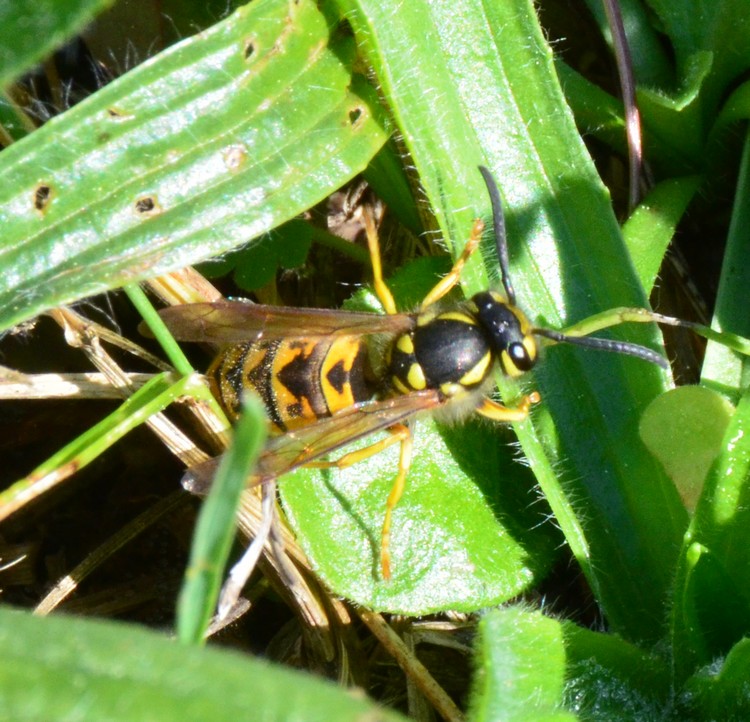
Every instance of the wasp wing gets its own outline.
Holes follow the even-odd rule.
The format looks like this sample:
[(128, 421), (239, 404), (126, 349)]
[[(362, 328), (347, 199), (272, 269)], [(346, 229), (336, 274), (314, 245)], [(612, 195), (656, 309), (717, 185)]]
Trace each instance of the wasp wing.
[[(417, 414), (435, 409), (443, 403), (437, 390), (426, 390), (383, 400), (364, 402), (342, 410), (330, 417), (323, 418), (314, 423), (272, 438), (268, 442), (257, 463), (250, 480), (251, 484), (261, 483), (283, 475), (376, 432), (406, 421)], [(186, 490), (199, 495), (206, 495), (220, 459), (216, 458), (190, 468), (181, 481)]]
[(271, 439), (260, 456), (253, 474), (253, 483), (259, 483), (277, 477), (301, 467), (360, 439), (399, 423), (403, 423), (417, 414), (432, 410), (441, 405), (440, 393), (436, 390), (425, 390), (382, 400), (363, 402), (342, 410), (329, 417)]
[(281, 307), (236, 301), (219, 301), (221, 302), (189, 304), (162, 309), (159, 314), (171, 332), (178, 340), (221, 344), (232, 344), (261, 339), (279, 339), (302, 336), (312, 339), (333, 336), (356, 336), (381, 333), (394, 334), (402, 333), (414, 328), (416, 317), (412, 314), (397, 314), (385, 315), (374, 313), (308, 308)]

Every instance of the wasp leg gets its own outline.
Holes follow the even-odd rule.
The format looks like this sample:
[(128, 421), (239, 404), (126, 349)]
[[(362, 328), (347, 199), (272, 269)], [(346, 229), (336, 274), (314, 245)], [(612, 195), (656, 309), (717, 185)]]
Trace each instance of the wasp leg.
[(388, 581), (391, 577), (390, 541), (391, 537), (392, 514), (402, 495), (405, 488), (407, 475), (411, 464), (412, 454), (412, 435), (408, 426), (400, 424), (391, 428), (391, 433), (398, 434), (401, 441), (401, 446), (398, 473), (387, 500), (385, 516), (381, 534), (381, 571), (384, 579)]
[(390, 545), (392, 518), (392, 514), (402, 495), (406, 484), (406, 479), (411, 462), (412, 450), (412, 435), (410, 430), (405, 424), (398, 424), (388, 429), (389, 436), (364, 448), (349, 453), (333, 461), (315, 461), (305, 465), (314, 468), (345, 468), (377, 454), (395, 443), (401, 443), (398, 473), (389, 494), (386, 504), (386, 510), (381, 535), (381, 551), (380, 556), (383, 579), (390, 579), (391, 575), (390, 554)]
[(371, 260), (373, 276), (373, 284), (375, 292), (382, 304), (387, 314), (392, 315), (397, 313), (396, 305), (392, 294), (383, 277), (382, 269), (382, 265), (378, 235), (374, 220), (369, 209), (364, 206), (363, 213), (363, 217)]
[(468, 240), (461, 254), (454, 264), (449, 273), (445, 276), (435, 285), (422, 302), (421, 307), (423, 309), (441, 299), (459, 282), (462, 269), (469, 258), (478, 247), (481, 240), (484, 224), (481, 219), (477, 219), (474, 223)]
[(481, 415), (496, 421), (507, 422), (524, 421), (528, 416), (531, 405), (541, 402), (541, 396), (535, 391), (530, 394), (523, 397), (517, 407), (512, 408), (504, 406), (490, 399), (484, 399), (480, 405), (476, 408), (476, 412)]
[(303, 464), (307, 468), (332, 468), (343, 469), (355, 464), (379, 453), (401, 440), (401, 433), (398, 427), (393, 427), (393, 429), (388, 429), (391, 435), (381, 440), (373, 443), (361, 449), (346, 454), (339, 458), (334, 460), (313, 461)]

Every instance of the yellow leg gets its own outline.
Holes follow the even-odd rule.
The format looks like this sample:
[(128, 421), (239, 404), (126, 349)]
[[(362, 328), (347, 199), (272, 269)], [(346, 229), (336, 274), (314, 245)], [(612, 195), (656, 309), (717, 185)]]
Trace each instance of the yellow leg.
[(390, 435), (382, 440), (373, 443), (363, 448), (346, 454), (338, 459), (331, 461), (314, 461), (304, 464), (308, 468), (332, 468), (343, 469), (371, 457), (384, 450), (392, 445), (401, 441), (404, 434), (399, 426), (392, 428), (388, 429)]
[(443, 297), (459, 282), (462, 269), (469, 258), (478, 247), (481, 240), (484, 224), (480, 218), (474, 222), (470, 236), (461, 254), (454, 264), (450, 272), (438, 282), (422, 301), (421, 308), (424, 308), (434, 303)]
[(490, 399), (484, 399), (476, 411), (481, 415), (496, 421), (507, 422), (523, 421), (527, 418), (531, 405), (541, 402), (541, 396), (535, 391), (523, 398), (517, 407), (511, 408), (502, 405)]
[(387, 314), (391, 315), (397, 313), (396, 305), (393, 296), (383, 278), (379, 241), (376, 227), (369, 208), (363, 207), (363, 216), (370, 254), (373, 274), (373, 284), (375, 292), (382, 304)]
[(390, 551), (390, 545), (392, 518), (392, 514), (402, 495), (406, 484), (406, 479), (411, 462), (412, 450), (412, 437), (410, 429), (406, 425), (398, 424), (388, 429), (389, 436), (362, 449), (349, 453), (334, 461), (314, 461), (304, 466), (315, 468), (337, 468), (342, 469), (366, 459), (382, 451), (395, 443), (400, 442), (401, 446), (398, 474), (387, 499), (385, 516), (381, 534), (381, 548), (380, 559), (383, 578), (387, 580), (391, 578)]
[(393, 427), (393, 432), (399, 434), (401, 439), (401, 448), (398, 473), (387, 500), (385, 516), (381, 534), (381, 569), (384, 580), (389, 580), (391, 576), (391, 567), (390, 546), (392, 517), (393, 511), (401, 498), (406, 484), (406, 479), (411, 462), (412, 454), (412, 436), (408, 426), (400, 425)]

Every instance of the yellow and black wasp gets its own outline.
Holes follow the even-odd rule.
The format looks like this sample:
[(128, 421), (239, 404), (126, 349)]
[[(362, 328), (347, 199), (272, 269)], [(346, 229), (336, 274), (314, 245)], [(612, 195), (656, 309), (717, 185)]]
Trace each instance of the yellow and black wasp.
[[(476, 413), (502, 423), (525, 420), (532, 405), (541, 399), (535, 391), (510, 408), (488, 397), (494, 388), (493, 371), (497, 365), (505, 375), (516, 377), (530, 370), (539, 358), (537, 337), (631, 355), (667, 367), (664, 357), (640, 345), (600, 338), (568, 336), (554, 330), (534, 327), (518, 306), (510, 278), (504, 219), (498, 188), (489, 170), (479, 166), (492, 202), (494, 234), (505, 295), (488, 290), (458, 303), (444, 303), (445, 295), (458, 284), (463, 266), (479, 245), (485, 225), (477, 219), (465, 248), (449, 273), (436, 284), (413, 313), (399, 313), (383, 276), (378, 239), (373, 220), (364, 214), (373, 270), (374, 288), (387, 314), (269, 306), (236, 301), (192, 304), (164, 309), (160, 315), (179, 340), (207, 342), (227, 346), (210, 369), (218, 394), (230, 417), (238, 416), (242, 392), (250, 387), (261, 396), (276, 432), (261, 456), (253, 476), (254, 484), (274, 479), (301, 466), (330, 466), (344, 468), (399, 442), (400, 454), (398, 471), (386, 504), (381, 538), (380, 561), (383, 578), (391, 576), (390, 540), (393, 511), (402, 495), (411, 460), (412, 436), (409, 421), (419, 414), (432, 411), (454, 418)], [(322, 458), (382, 429), (389, 435), (330, 462)]]

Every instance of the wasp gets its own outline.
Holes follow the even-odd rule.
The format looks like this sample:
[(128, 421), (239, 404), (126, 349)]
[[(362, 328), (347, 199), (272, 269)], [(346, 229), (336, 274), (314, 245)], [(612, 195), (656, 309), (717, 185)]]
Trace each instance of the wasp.
[[(251, 387), (264, 401), (271, 424), (278, 434), (270, 439), (253, 473), (252, 483), (266, 482), (302, 466), (343, 468), (363, 460), (396, 443), (400, 444), (399, 467), (385, 507), (380, 546), (380, 566), (383, 579), (391, 577), (390, 543), (393, 512), (404, 491), (411, 459), (413, 436), (410, 421), (419, 414), (433, 412), (455, 419), (475, 413), (498, 422), (522, 422), (541, 397), (536, 391), (525, 395), (515, 406), (506, 406), (488, 396), (494, 390), (493, 371), (497, 367), (507, 376), (518, 377), (531, 370), (539, 359), (539, 337), (626, 354), (666, 367), (666, 359), (650, 349), (636, 344), (594, 337), (565, 335), (557, 330), (535, 327), (518, 307), (510, 276), (504, 217), (498, 188), (488, 168), (479, 166), (491, 200), (493, 228), (504, 293), (483, 291), (462, 302), (445, 302), (446, 295), (458, 284), (464, 265), (480, 244), (485, 224), (476, 219), (468, 241), (449, 273), (434, 286), (414, 312), (400, 314), (383, 276), (377, 232), (368, 213), (364, 216), (376, 292), (386, 313), (279, 307), (236, 301), (190, 304), (161, 310), (161, 316), (178, 340), (210, 342), (226, 347), (209, 369), (216, 392), (231, 418), (238, 416), (242, 392)], [(330, 462), (324, 458), (349, 444), (385, 429), (388, 435)]]

